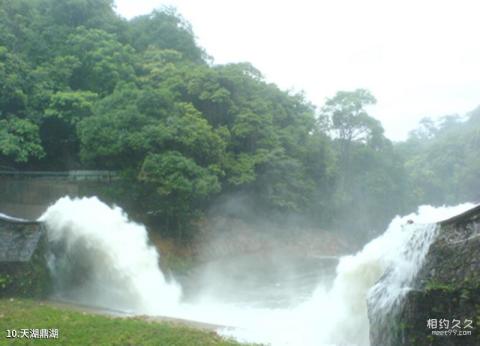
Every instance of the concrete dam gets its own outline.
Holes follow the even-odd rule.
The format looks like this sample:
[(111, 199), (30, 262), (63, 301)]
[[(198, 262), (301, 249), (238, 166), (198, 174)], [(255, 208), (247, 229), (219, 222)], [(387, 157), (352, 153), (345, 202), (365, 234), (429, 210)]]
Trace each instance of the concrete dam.
[(53, 172), (49, 171), (0, 171), (0, 212), (9, 215), (30, 220), (36, 220), (48, 207), (61, 197), (65, 196), (76, 197), (95, 195), (98, 189), (106, 186), (114, 181), (116, 176), (115, 172), (109, 171), (99, 171), (78, 170), (74, 171)]

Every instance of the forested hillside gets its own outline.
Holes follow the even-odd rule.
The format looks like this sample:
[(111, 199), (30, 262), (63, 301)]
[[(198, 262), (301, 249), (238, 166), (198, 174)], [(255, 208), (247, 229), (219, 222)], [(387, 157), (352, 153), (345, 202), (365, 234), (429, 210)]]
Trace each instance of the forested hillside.
[[(450, 203), (466, 200), (478, 200), (480, 157), (476, 153), (480, 145), (480, 116), (478, 109), (466, 123), (447, 116), (440, 125), (425, 121), (406, 143), (392, 144), (383, 134), (382, 124), (367, 114), (366, 107), (377, 101), (367, 90), (340, 91), (317, 110), (303, 95), (284, 91), (264, 79), (261, 73), (248, 63), (217, 65), (197, 43), (190, 25), (173, 9), (165, 9), (127, 21), (114, 13), (111, 0), (0, 0), (0, 165), (9, 169), (52, 170), (87, 169), (106, 169), (118, 171), (121, 179), (113, 194), (115, 201), (133, 212), (148, 214), (156, 225), (176, 237), (195, 230), (193, 224), (215, 206), (216, 212), (238, 217), (265, 218), (282, 222), (291, 217), (326, 229), (345, 230), (361, 235), (382, 230), (394, 215), (413, 210), (421, 203)], [(239, 208), (228, 208), (230, 200), (238, 201)]]
[(409, 174), (409, 187), (411, 191), (411, 197), (412, 202), (418, 201), (431, 204), (454, 204), (468, 201), (480, 203), (480, 107), (463, 117), (456, 115), (447, 115), (435, 121), (429, 118), (424, 118), (417, 130), (413, 131), (406, 143), (398, 143), (398, 150), (401, 154), (405, 162), (405, 166)]

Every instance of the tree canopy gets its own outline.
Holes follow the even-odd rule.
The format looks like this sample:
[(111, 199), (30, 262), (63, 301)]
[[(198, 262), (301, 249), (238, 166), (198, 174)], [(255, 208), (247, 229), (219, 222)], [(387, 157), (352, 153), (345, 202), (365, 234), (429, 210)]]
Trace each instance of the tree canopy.
[(477, 109), (465, 124), (455, 116), (444, 117), (439, 124), (426, 118), (406, 143), (392, 143), (385, 137), (380, 122), (368, 114), (368, 107), (377, 102), (369, 90), (339, 91), (318, 111), (302, 94), (285, 91), (266, 81), (259, 70), (248, 63), (216, 65), (197, 43), (191, 25), (173, 9), (167, 7), (128, 21), (115, 14), (112, 0), (1, 0), (0, 8), (0, 165), (20, 169), (108, 169), (118, 171), (122, 183), (114, 192), (116, 202), (134, 211), (144, 213), (172, 234), (182, 234), (218, 200), (245, 196), (252, 215), (283, 219), (293, 214), (321, 227), (356, 231), (381, 230), (394, 215), (413, 209), (419, 203), (445, 203), (477, 198), (479, 160), (475, 154), (479, 144), (480, 123)]

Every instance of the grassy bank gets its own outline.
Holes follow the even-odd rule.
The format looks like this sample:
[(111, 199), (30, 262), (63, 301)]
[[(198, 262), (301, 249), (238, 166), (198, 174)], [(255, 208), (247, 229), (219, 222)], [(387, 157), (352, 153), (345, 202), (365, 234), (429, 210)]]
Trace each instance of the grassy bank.
[[(123, 345), (163, 345), (167, 346), (218, 345), (241, 345), (233, 341), (224, 339), (211, 331), (204, 331), (167, 322), (148, 322), (139, 318), (117, 318), (92, 314), (70, 310), (31, 300), (20, 299), (0, 299), (0, 345)], [(16, 330), (19, 337), (22, 333), (22, 329), (28, 329), (30, 335), (32, 329), (58, 329), (58, 339), (47, 339), (7, 338), (7, 330)]]

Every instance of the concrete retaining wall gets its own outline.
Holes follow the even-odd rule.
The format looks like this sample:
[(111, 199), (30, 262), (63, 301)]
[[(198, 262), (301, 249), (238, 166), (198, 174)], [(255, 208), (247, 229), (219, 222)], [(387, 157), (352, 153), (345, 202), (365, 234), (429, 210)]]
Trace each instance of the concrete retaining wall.
[(72, 197), (95, 195), (95, 191), (103, 186), (110, 184), (115, 178), (114, 173), (106, 171), (80, 171), (58, 172), (18, 172), (0, 171), (0, 213), (31, 220), (37, 219), (48, 207), (61, 197), (68, 195)]

